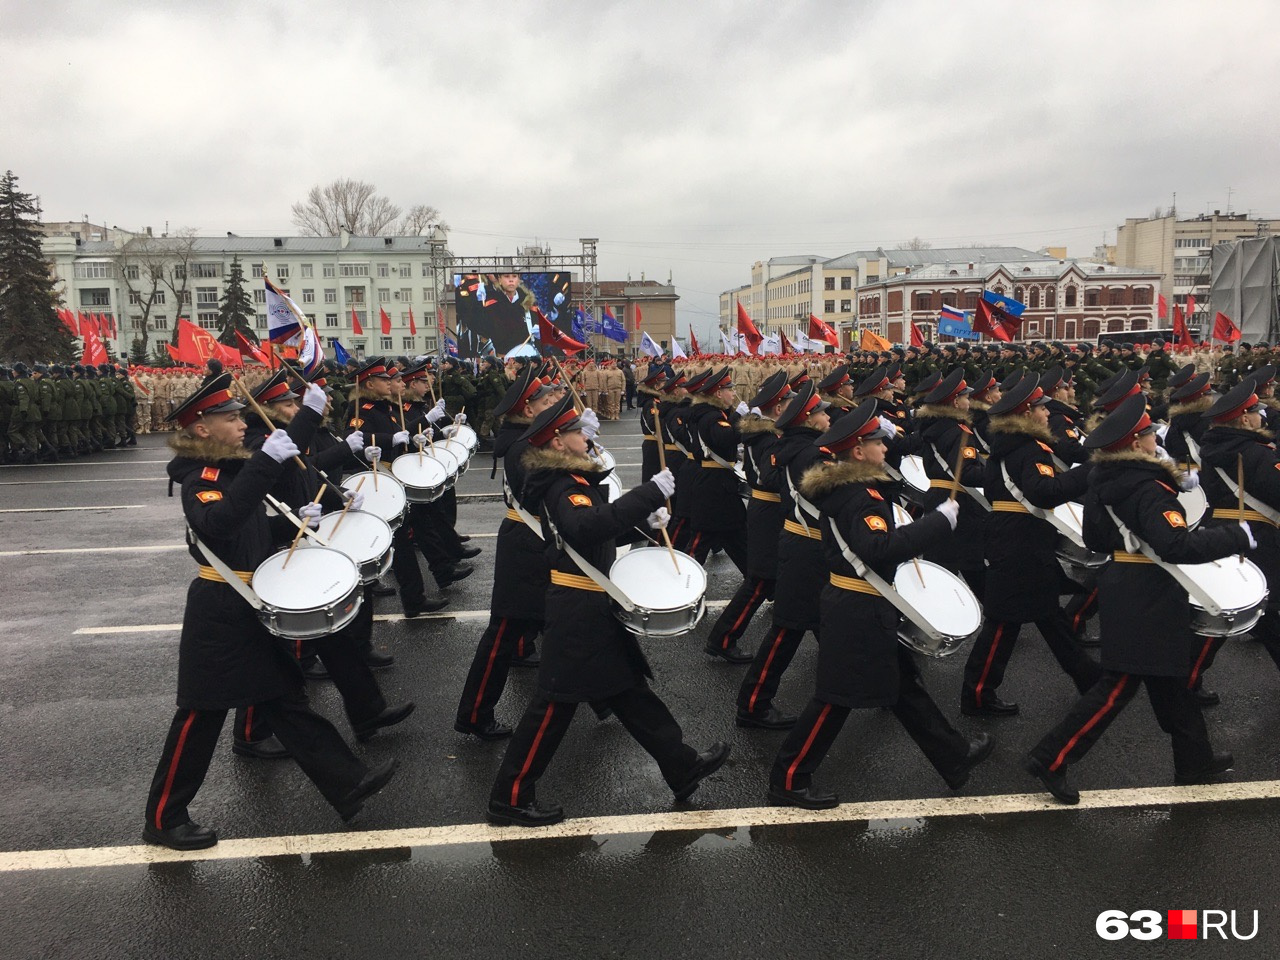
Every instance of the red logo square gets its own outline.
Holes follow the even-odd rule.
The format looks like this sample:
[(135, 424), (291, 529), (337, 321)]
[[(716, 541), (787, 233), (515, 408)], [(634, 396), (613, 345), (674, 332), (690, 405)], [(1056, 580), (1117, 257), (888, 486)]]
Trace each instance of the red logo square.
[(1168, 918), (1168, 939), (1197, 939), (1198, 928), (1197, 923), (1197, 910), (1169, 910), (1167, 914)]

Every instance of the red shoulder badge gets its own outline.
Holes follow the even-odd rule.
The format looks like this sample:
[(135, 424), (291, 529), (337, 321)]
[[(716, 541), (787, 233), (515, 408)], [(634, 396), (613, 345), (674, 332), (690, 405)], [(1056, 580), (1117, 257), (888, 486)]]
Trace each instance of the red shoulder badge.
[(374, 403), (362, 403), (362, 409), (369, 410), (374, 410)]
[(1171, 511), (1165, 511), (1163, 515), (1171, 527), (1178, 528), (1186, 528), (1186, 521), (1184, 515), (1179, 511), (1173, 510)]
[(971, 428), (967, 424), (961, 423), (957, 423), (961, 431), (966, 434), (972, 434), (973, 432)]
[(586, 486), (589, 485), (588, 481), (580, 475), (576, 474), (572, 474), (570, 475), (578, 484)]
[(1052, 454), (1054, 449), (1051, 446), (1047, 445), (1041, 441), (1037, 440), (1036, 443), (1044, 452)]
[(1177, 495), (1179, 491), (1175, 490), (1175, 488), (1164, 482), (1159, 480), (1154, 481), (1167, 491), (1176, 495)]
[(584, 494), (579, 494), (575, 493), (569, 495), (569, 502), (576, 507), (588, 507), (592, 505), (592, 501), (590, 497)]
[(201, 480), (211, 482), (217, 482), (220, 474), (220, 469), (213, 467), (205, 467), (202, 471), (201, 476)]
[(867, 492), (869, 496), (876, 500), (883, 501), (884, 498), (880, 492), (874, 488), (868, 487)]

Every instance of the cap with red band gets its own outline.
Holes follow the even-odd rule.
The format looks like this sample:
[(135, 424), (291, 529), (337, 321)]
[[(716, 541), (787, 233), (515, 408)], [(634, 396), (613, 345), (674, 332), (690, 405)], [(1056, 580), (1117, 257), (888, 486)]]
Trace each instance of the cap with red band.
[(806, 419), (813, 414), (829, 408), (830, 403), (821, 400), (811, 379), (802, 385), (780, 415), (776, 418), (775, 425), (780, 429), (803, 425)]
[(1226, 424), (1257, 408), (1260, 404), (1252, 379), (1246, 378), (1245, 380), (1217, 400), (1204, 415), (1218, 424)]
[(1087, 449), (1116, 453), (1128, 448), (1136, 439), (1154, 430), (1154, 426), (1146, 408), (1146, 398), (1139, 394), (1125, 399), (1087, 437), (1084, 444)]
[(546, 446), (556, 435), (582, 429), (579, 415), (570, 396), (566, 394), (562, 399), (540, 414), (520, 439), (528, 441), (531, 446), (538, 447)]
[(289, 376), (283, 367), (269, 379), (260, 386), (252, 395), (254, 400), (261, 404), (275, 403), (284, 400), (297, 400), (299, 396), (291, 391)]
[(888, 434), (881, 424), (877, 411), (878, 404), (873, 398), (862, 402), (858, 407), (842, 416), (834, 425), (814, 442), (832, 454), (842, 453), (865, 441), (886, 438)]
[(388, 367), (385, 358), (375, 357), (367, 361), (365, 365), (355, 372), (355, 378), (358, 385), (366, 380), (375, 377), (388, 378), (392, 375), (388, 372)]
[(176, 422), (182, 427), (187, 427), (205, 415), (234, 412), (244, 409), (245, 405), (235, 398), (230, 389), (232, 382), (231, 375), (225, 373), (209, 378), (197, 391), (166, 418), (167, 422)]

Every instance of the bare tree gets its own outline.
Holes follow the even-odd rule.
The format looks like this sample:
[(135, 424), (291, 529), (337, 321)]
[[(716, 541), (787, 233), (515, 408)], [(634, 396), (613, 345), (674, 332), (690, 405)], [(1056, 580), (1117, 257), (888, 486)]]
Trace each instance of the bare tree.
[(176, 335), (178, 327), (177, 320), (190, 315), (191, 299), (189, 281), (195, 250), (196, 232), (195, 228), (183, 228), (169, 237), (161, 238), (166, 256), (166, 268), (163, 274), (163, 282), (174, 298), (175, 321), (173, 329)]
[(319, 236), (336, 236), (343, 226), (352, 233), (369, 236), (379, 233), (399, 218), (402, 210), (387, 198), (378, 194), (375, 186), (363, 181), (341, 178), (324, 185), (312, 186), (304, 201), (293, 204), (291, 209), (293, 221), (304, 235)]
[(895, 248), (901, 250), (910, 250), (917, 251), (930, 249), (933, 245), (928, 241), (917, 236), (908, 241), (898, 243)]
[(404, 215), (398, 226), (398, 231), (401, 236), (418, 236), (428, 233), (437, 226), (448, 229), (448, 225), (442, 221), (438, 209), (425, 204), (415, 204)]
[(117, 274), (123, 281), (128, 291), (128, 302), (127, 314), (130, 320), (141, 318), (141, 329), (135, 331), (130, 348), (130, 356), (145, 356), (149, 351), (149, 333), (153, 308), (166, 301), (161, 287), (165, 284), (166, 256), (164, 241), (147, 234), (133, 236), (124, 242), (114, 257)]

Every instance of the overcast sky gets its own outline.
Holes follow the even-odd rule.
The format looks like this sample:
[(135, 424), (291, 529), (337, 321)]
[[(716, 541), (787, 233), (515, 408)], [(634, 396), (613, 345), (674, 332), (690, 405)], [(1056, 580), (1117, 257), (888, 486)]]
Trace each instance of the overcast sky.
[(0, 0), (0, 162), (41, 198), (47, 220), (89, 218), (128, 228), (192, 226), (209, 235), (291, 233), (290, 206), (314, 184), (345, 176), (371, 181), (399, 205), (426, 202), (442, 210), (458, 255), (505, 253), (535, 239), (571, 255), (583, 236), (600, 237), (601, 279), (672, 277), (682, 297), (679, 320), (703, 333), (714, 326), (718, 291), (747, 282), (753, 260), (788, 254), (833, 255), (922, 237), (936, 246), (1005, 242), (1028, 247), (1066, 243), (1072, 255), (1088, 255), (1127, 216), (1145, 216), (1177, 195), (1179, 214), (1232, 209), (1279, 217), (1280, 4), (1267, 0), (1069, 2), (642, 2), (354, 3), (314, 0), (305, 3)]

